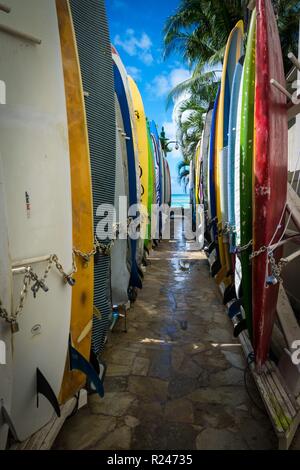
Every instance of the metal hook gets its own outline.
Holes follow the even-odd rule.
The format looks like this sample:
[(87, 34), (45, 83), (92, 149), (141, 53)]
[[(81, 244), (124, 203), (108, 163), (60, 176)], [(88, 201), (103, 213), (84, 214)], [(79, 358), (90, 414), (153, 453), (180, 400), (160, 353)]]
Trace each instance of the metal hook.
[(292, 52), (290, 52), (289, 54), (288, 52), (288, 57), (298, 70), (300, 71), (300, 62)]
[(292, 101), (293, 97), (283, 86), (274, 79), (271, 79), (270, 82), (271, 86), (272, 85), (278, 90), (285, 95), (288, 99)]

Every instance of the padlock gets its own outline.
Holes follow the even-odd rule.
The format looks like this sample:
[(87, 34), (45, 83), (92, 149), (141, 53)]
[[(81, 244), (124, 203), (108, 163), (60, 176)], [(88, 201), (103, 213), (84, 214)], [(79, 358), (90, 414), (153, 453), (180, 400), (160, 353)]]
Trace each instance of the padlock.
[(269, 276), (268, 276), (266, 280), (267, 287), (268, 286), (276, 285), (278, 283), (278, 279), (273, 275)]
[(32, 285), (31, 289), (33, 293), (34, 298), (36, 298), (37, 293), (39, 290), (41, 286), (39, 281), (36, 281), (35, 284)]
[(86, 268), (89, 266), (90, 258), (88, 255), (85, 255), (85, 257), (84, 255), (82, 259), (83, 263), (83, 267)]
[(75, 280), (75, 279), (70, 276), (65, 276), (65, 282), (69, 284), (72, 288), (74, 286), (76, 281)]
[(17, 321), (13, 321), (12, 323), (11, 321), (11, 330), (12, 334), (19, 332), (19, 325)]
[(40, 289), (41, 287), (44, 292), (48, 292), (49, 291), (49, 287), (46, 285), (44, 280), (42, 279), (39, 281)]

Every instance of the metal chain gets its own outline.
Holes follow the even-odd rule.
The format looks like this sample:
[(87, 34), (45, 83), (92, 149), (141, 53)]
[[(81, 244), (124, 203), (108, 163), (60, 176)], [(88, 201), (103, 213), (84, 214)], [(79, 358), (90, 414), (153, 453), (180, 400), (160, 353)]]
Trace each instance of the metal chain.
[(19, 328), (18, 327), (17, 319), (23, 310), (25, 301), (32, 281), (34, 282), (31, 288), (34, 298), (41, 287), (44, 292), (48, 292), (49, 289), (45, 282), (52, 268), (53, 262), (56, 268), (62, 276), (65, 282), (74, 287), (75, 281), (72, 277), (77, 271), (77, 268), (74, 255), (73, 254), (72, 271), (69, 275), (64, 270), (62, 264), (60, 263), (57, 255), (50, 255), (47, 266), (42, 277), (40, 279), (30, 266), (26, 267), (18, 305), (14, 313), (9, 314), (7, 310), (2, 306), (2, 302), (0, 298), (0, 318), (1, 318), (11, 325), (13, 332), (17, 332)]
[[(252, 238), (246, 245), (236, 247), (236, 253), (240, 253), (248, 250), (253, 243), (253, 242)], [(250, 259), (253, 259), (251, 258), (254, 253), (253, 253), (250, 255)]]
[(266, 253), (264, 252), (268, 251), (268, 247), (266, 246), (262, 246), (262, 247), (258, 249), (260, 250), (253, 251), (249, 257), (250, 261), (251, 260), (256, 257), (260, 255), (261, 254)]
[(87, 252), (85, 253), (78, 249), (74, 248), (73, 250), (73, 254), (81, 258), (82, 258), (85, 263), (89, 263), (90, 259), (97, 253), (98, 242), (96, 238), (95, 236), (95, 238), (93, 248), (90, 252)]
[[(269, 259), (269, 261), (273, 278), (278, 282), (282, 283), (283, 281), (282, 277), (281, 276), (282, 269), (288, 264), (287, 260), (283, 258), (280, 259), (278, 263), (277, 264), (272, 250), (268, 253)], [(268, 283), (274, 284), (274, 282), (271, 277)]]

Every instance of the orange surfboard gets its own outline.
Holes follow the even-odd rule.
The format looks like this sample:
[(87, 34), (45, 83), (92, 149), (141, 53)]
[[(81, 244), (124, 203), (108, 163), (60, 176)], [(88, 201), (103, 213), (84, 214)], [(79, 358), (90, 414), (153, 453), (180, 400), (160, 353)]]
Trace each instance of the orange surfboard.
[[(56, 0), (60, 35), (67, 109), (70, 157), (72, 196), (73, 237), (73, 247), (83, 253), (87, 253), (93, 250), (93, 217), (91, 177), (89, 148), (83, 91), (79, 62), (71, 14), (67, 0)], [(74, 276), (76, 282), (72, 291), (72, 309), (71, 314), (70, 337), (72, 346), (89, 361), (91, 345), (91, 340), (93, 309), (94, 262), (92, 257), (87, 264), (81, 258), (76, 257), (77, 272)], [(63, 403), (75, 395), (85, 385), (86, 377), (82, 372), (70, 370), (70, 362), (68, 356), (60, 395), (60, 402)]]

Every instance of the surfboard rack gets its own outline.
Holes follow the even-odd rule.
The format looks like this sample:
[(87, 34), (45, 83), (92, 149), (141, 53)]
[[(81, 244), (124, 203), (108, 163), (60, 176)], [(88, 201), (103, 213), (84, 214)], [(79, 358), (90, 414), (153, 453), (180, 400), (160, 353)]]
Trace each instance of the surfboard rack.
[(52, 406), (58, 417), (60, 417), (60, 407), (56, 396), (51, 386), (45, 377), (42, 373), (38, 367), (36, 370), (36, 379), (37, 401), (37, 409), (39, 406), (39, 395), (42, 394), (49, 402)]
[(270, 82), (271, 85), (273, 86), (282, 93), (291, 101), (293, 100), (293, 97), (289, 91), (284, 88), (279, 82), (274, 79), (271, 79)]
[(99, 396), (102, 398), (104, 397), (104, 389), (103, 384), (92, 364), (85, 359), (86, 358), (70, 344), (69, 345), (70, 370), (78, 370), (87, 376), (87, 377), (93, 384)]
[[(284, 380), (279, 370), (273, 361), (268, 360), (259, 374), (256, 370), (253, 362), (249, 363), (249, 368), (265, 406), (277, 436), (280, 450), (287, 450), (290, 446), (300, 423), (300, 405), (288, 389)], [(239, 336), (239, 339), (246, 357), (249, 358), (253, 353), (253, 349), (247, 331), (242, 331)]]
[(2, 3), (0, 3), (0, 11), (2, 11), (8, 14), (11, 12), (11, 8), (8, 6)]
[(5, 25), (1, 24), (0, 25), (0, 32), (2, 32), (12, 36), (18, 38), (36, 45), (41, 45), (42, 42), (41, 39), (35, 37), (31, 35), (15, 29)]
[(290, 52), (289, 54), (288, 52), (288, 57), (298, 70), (300, 71), (300, 62), (292, 52)]

